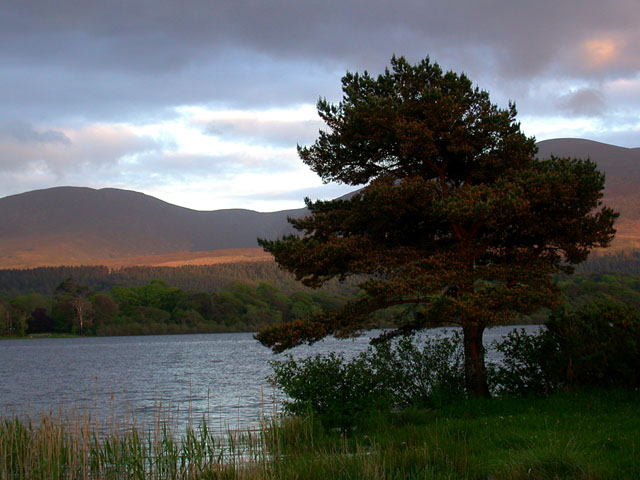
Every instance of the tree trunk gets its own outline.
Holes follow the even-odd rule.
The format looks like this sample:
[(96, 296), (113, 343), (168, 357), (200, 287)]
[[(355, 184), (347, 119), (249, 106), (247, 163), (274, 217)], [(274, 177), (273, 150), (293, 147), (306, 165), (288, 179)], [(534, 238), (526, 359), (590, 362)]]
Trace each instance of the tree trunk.
[(463, 338), (465, 361), (465, 382), (468, 395), (473, 396), (486, 398), (490, 397), (487, 379), (484, 355), (483, 338), (484, 326), (472, 325), (463, 326)]

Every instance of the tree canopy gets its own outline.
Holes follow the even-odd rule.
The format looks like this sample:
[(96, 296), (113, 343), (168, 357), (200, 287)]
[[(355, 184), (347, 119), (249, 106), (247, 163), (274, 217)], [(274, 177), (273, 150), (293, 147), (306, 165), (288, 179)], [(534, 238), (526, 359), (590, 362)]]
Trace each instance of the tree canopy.
[(467, 390), (478, 395), (488, 395), (482, 338), (485, 327), (513, 322), (520, 315), (558, 304), (559, 294), (551, 275), (559, 271), (572, 272), (572, 266), (585, 260), (591, 248), (608, 246), (615, 232), (613, 226), (617, 213), (601, 204), (604, 176), (590, 160), (563, 158), (537, 159), (535, 139), (524, 135), (517, 120), (514, 103), (503, 109), (491, 103), (488, 93), (474, 86), (466, 75), (444, 71), (427, 58), (412, 66), (404, 57), (391, 58), (391, 68), (375, 78), (368, 73), (347, 73), (342, 80), (343, 98), (337, 105), (320, 98), (317, 109), (327, 128), (310, 147), (297, 147), (302, 160), (323, 179), (363, 187), (348, 199), (315, 202), (305, 199), (310, 216), (289, 220), (300, 233), (275, 240), (259, 240), (262, 247), (273, 254), (278, 264), (292, 273), (307, 286), (318, 287), (333, 278), (361, 277), (362, 296), (336, 311), (328, 311), (263, 329), (257, 336), (258, 340), (278, 351), (328, 336), (346, 337), (359, 334), (371, 326), (370, 314), (378, 310), (397, 309), (396, 329), (385, 333), (386, 338), (441, 324), (459, 324), (463, 328)]

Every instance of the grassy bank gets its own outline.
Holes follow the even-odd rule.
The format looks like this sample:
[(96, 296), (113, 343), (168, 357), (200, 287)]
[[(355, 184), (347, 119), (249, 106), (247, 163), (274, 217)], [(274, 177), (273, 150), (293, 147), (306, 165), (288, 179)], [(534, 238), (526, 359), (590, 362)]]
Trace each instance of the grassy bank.
[(67, 416), (44, 416), (42, 422), (31, 423), (15, 418), (4, 418), (0, 427), (0, 478), (96, 478), (249, 479), (527, 479), (638, 479), (640, 472), (640, 391), (599, 391), (557, 394), (545, 399), (494, 399), (490, 401), (461, 400), (433, 409), (416, 409), (397, 415), (382, 415), (370, 418), (367, 424), (348, 432), (326, 431), (313, 419), (286, 419), (259, 432), (231, 434), (219, 439), (202, 424), (178, 436), (160, 420), (152, 430), (132, 425), (118, 431), (103, 432), (88, 418), (74, 419)]
[[(296, 472), (311, 472), (299, 478), (320, 479), (375, 478), (496, 479), (638, 479), (640, 474), (640, 392), (594, 392), (572, 394), (558, 394), (546, 399), (496, 399), (489, 401), (459, 401), (435, 410), (412, 410), (397, 417), (377, 418), (351, 435), (328, 435), (318, 430), (308, 434), (305, 441), (294, 440), (281, 446), (286, 459), (274, 463), (275, 476), (266, 478), (296, 478)], [(280, 436), (286, 440), (292, 434)]]

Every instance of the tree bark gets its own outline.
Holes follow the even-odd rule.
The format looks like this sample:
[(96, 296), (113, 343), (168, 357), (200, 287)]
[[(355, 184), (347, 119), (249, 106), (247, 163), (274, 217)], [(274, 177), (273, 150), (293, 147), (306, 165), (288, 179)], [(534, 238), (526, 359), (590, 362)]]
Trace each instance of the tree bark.
[(468, 395), (478, 397), (489, 398), (490, 394), (487, 381), (484, 353), (483, 340), (483, 334), (485, 327), (478, 325), (467, 325), (463, 327), (463, 340), (465, 360), (465, 384)]

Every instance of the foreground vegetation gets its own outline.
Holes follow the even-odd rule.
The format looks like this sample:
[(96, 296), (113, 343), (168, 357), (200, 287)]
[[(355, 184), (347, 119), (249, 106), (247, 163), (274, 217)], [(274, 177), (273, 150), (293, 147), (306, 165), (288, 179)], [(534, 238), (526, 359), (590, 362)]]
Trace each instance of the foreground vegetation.
[(212, 432), (205, 421), (176, 433), (168, 416), (159, 415), (151, 426), (138, 426), (134, 420), (120, 425), (103, 425), (89, 415), (46, 414), (35, 420), (13, 416), (0, 420), (0, 479), (45, 479), (81, 478), (104, 479), (484, 479), (572, 479), (579, 480), (637, 479), (640, 472), (640, 314), (636, 310), (614, 304), (599, 303), (555, 313), (542, 333), (533, 335), (517, 330), (494, 346), (504, 357), (489, 369), (494, 399), (467, 398), (464, 391), (464, 375), (459, 335), (403, 339), (378, 345), (350, 359), (333, 354), (273, 362), (273, 381), (290, 397), (284, 406), (289, 416), (276, 419), (253, 432)]
[(308, 426), (301, 433), (299, 424), (284, 436), (281, 449), (286, 456), (271, 467), (275, 475), (257, 478), (321, 478), (351, 479), (355, 478), (442, 479), (635, 479), (640, 471), (640, 414), (635, 406), (640, 398), (638, 391), (602, 391), (559, 393), (547, 398), (502, 398), (489, 401), (460, 399), (434, 409), (410, 409), (399, 415), (384, 417), (375, 416), (354, 433), (343, 435)]
[(155, 429), (149, 430), (130, 424), (118, 432), (100, 430), (90, 418), (48, 414), (35, 423), (21, 418), (5, 418), (0, 424), (0, 479), (51, 479), (74, 478), (111, 479), (425, 479), (623, 479), (636, 480), (640, 469), (640, 391), (595, 389), (570, 393), (562, 392), (547, 397), (503, 398), (489, 400), (458, 400), (432, 408), (414, 408), (395, 414), (378, 413), (349, 431), (327, 429), (313, 416), (284, 418), (255, 432), (231, 433), (218, 437), (202, 423), (177, 436), (165, 422), (157, 421)]

